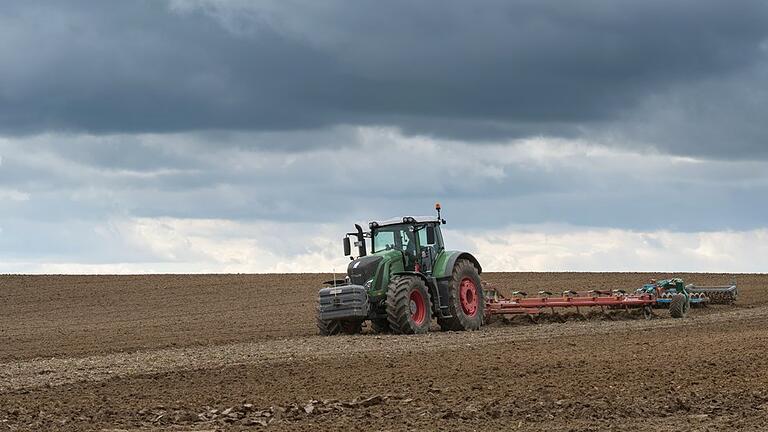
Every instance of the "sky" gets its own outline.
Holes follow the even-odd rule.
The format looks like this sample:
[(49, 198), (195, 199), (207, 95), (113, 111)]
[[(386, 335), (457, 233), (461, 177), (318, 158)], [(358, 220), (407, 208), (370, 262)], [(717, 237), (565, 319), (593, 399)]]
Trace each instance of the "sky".
[(347, 268), (340, 238), (356, 224), (399, 216), (432, 214), (435, 201), (442, 203), (448, 248), (473, 252), (487, 271), (650, 271), (767, 272), (768, 262), (768, 5), (765, 1), (653, 0), (556, 1), (370, 0), (138, 0), (127, 2), (92, 0), (6, 0), (0, 3), (0, 273), (81, 273), (342, 272)]

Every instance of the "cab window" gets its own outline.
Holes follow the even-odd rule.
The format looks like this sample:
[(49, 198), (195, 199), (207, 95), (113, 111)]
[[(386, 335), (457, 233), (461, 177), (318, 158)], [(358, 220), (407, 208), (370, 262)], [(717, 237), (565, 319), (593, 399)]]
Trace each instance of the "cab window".
[(427, 246), (429, 245), (427, 241), (426, 227), (424, 227), (418, 231), (419, 237), (419, 244), (422, 246)]
[(392, 231), (384, 231), (380, 230), (375, 232), (373, 239), (373, 252), (377, 252), (381, 251), (394, 249), (395, 245), (395, 233)]
[(427, 242), (427, 226), (423, 226), (418, 230), (419, 242), (421, 247), (433, 246), (438, 252), (442, 249), (442, 238), (439, 229), (435, 228), (435, 234), (434, 243), (431, 244)]
[(409, 226), (401, 225), (396, 225), (379, 229), (374, 232), (373, 239), (373, 253), (388, 250), (397, 250), (412, 254), (416, 251), (415, 239), (411, 231)]

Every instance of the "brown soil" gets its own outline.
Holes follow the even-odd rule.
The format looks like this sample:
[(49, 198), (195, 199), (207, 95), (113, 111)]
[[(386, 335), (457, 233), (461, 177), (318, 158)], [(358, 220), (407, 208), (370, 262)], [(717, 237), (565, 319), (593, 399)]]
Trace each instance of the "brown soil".
[[(314, 298), (319, 285), (328, 275), (172, 275), (156, 276), (0, 276), (0, 430), (96, 430), (107, 429), (176, 430), (259, 429), (282, 430), (611, 430), (762, 430), (768, 419), (768, 275), (737, 275), (741, 297), (737, 305), (695, 309), (686, 320), (672, 320), (662, 313), (654, 320), (591, 321), (530, 325), (494, 325), (474, 333), (434, 333), (424, 336), (352, 336), (325, 338), (314, 335)], [(501, 273), (484, 275), (484, 279), (510, 290), (633, 288), (658, 275), (622, 273)], [(681, 275), (687, 280), (702, 284), (729, 282), (731, 275)]]

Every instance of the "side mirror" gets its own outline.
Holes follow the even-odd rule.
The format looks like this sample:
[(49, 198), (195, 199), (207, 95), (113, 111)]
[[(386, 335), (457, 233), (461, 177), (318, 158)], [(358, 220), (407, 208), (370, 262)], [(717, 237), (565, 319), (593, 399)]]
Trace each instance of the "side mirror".
[(359, 258), (367, 255), (363, 229), (359, 224), (355, 224), (357, 232), (357, 240), (355, 244), (358, 248), (359, 254)]
[(350, 256), (351, 254), (351, 245), (350, 238), (348, 237), (344, 237), (343, 240), (344, 255), (346, 256)]
[(436, 236), (435, 227), (429, 224), (426, 228), (426, 232), (427, 244), (432, 245), (436, 244)]

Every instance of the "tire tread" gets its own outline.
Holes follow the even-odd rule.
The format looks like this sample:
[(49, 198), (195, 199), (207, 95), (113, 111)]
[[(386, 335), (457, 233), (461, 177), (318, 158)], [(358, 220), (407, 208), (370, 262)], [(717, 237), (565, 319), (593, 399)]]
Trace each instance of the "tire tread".
[[(484, 297), (477, 268), (469, 260), (461, 259), (456, 262), (452, 274), (449, 289), (449, 296), (448, 303), (452, 318), (438, 318), (438, 323), (443, 331), (452, 331), (475, 330), (479, 329), (482, 325), (485, 305)], [(472, 319), (466, 317), (461, 309), (459, 295), (459, 286), (462, 279), (467, 275), (474, 278), (477, 285), (478, 295), (479, 296), (477, 313), (479, 317)]]
[(669, 305), (669, 309), (670, 315), (674, 318), (684, 318), (688, 311), (688, 300), (685, 295), (681, 293), (676, 293), (678, 294), (673, 295), (671, 301)]
[(423, 291), (425, 303), (428, 310), (425, 319), (428, 324), (431, 320), (431, 302), (428, 290), (422, 281), (409, 276), (394, 276), (391, 280), (388, 287), (386, 303), (387, 319), (391, 331), (396, 334), (407, 334), (422, 333), (428, 331), (429, 325), (423, 326), (425, 329), (415, 327), (410, 320), (410, 293), (412, 284), (419, 283), (424, 287)]

